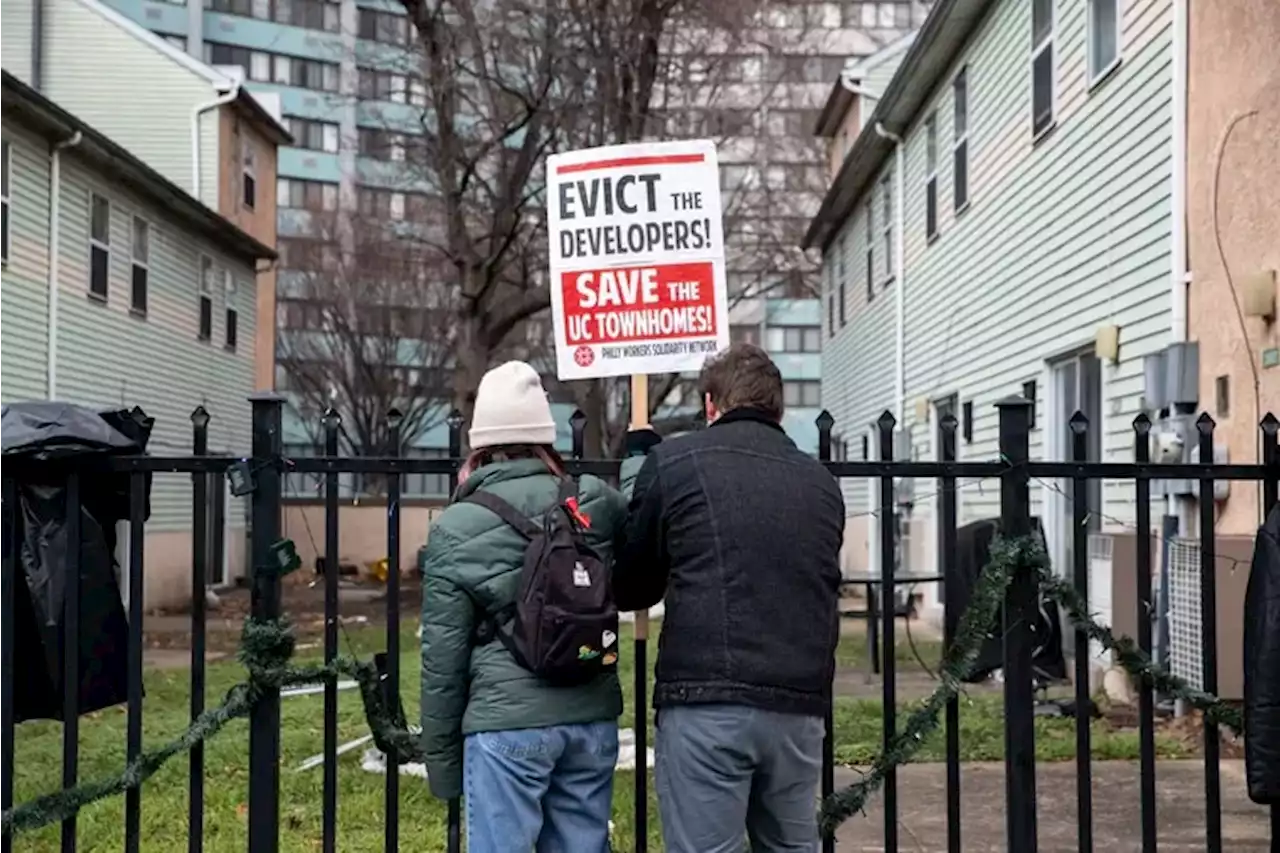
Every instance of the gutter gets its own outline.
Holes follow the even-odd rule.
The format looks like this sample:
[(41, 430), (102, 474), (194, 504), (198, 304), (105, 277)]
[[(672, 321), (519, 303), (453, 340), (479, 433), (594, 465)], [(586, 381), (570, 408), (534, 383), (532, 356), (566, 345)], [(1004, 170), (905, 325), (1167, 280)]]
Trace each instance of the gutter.
[[(230, 88), (218, 97), (205, 103), (196, 105), (192, 110), (191, 127), (191, 140), (192, 172), (191, 195), (201, 202), (201, 165), (200, 120), (204, 113), (235, 101), (239, 96), (242, 85), (240, 81), (235, 81)], [(215, 204), (208, 207), (216, 208), (216, 199)]]
[(895, 412), (900, 429), (904, 423), (905, 407), (905, 284), (904, 235), (905, 215), (904, 141), (902, 137), (887, 130), (881, 121), (877, 121), (874, 126), (877, 135), (895, 143), (894, 251), (895, 305), (896, 356), (895, 377)]
[(43, 67), (44, 63), (43, 46), (44, 0), (33, 0), (32, 9), (32, 28), (31, 61), (30, 68), (32, 89), (43, 90)]
[(50, 180), (49, 233), (47, 355), (46, 397), (50, 400), (57, 400), (57, 377), (60, 237), (60, 213), (61, 151), (80, 145), (83, 137), (81, 131), (76, 130), (70, 137), (52, 146), (50, 156)]

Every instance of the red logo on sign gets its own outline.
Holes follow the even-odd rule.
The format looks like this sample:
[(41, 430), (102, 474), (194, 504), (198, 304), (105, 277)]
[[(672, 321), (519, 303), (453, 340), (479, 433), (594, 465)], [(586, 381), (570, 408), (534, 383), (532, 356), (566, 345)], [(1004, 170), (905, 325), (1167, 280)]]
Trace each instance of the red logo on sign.
[(583, 345), (576, 348), (574, 355), (574, 359), (577, 365), (581, 367), (589, 367), (594, 361), (594, 353), (591, 347)]

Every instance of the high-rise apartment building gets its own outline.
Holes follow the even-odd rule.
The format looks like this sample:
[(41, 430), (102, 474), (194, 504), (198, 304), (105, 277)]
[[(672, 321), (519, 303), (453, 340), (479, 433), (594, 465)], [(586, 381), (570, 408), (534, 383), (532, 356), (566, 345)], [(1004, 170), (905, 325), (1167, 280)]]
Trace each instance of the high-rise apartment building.
[[(788, 430), (803, 447), (816, 448), (815, 418), (820, 410), (820, 289), (816, 262), (797, 248), (824, 191), (823, 152), (812, 139), (818, 113), (845, 62), (872, 54), (922, 22), (928, 4), (909, 0), (780, 3), (757, 25), (767, 37), (747, 40), (752, 49), (686, 51), (680, 72), (691, 85), (710, 75), (722, 75), (724, 84), (715, 98), (668, 99), (653, 106), (665, 133), (722, 138), (723, 180), (730, 234), (730, 288), (734, 296), (733, 337), (757, 341), (775, 355), (787, 383)], [(429, 215), (432, 202), (425, 186), (405, 179), (405, 140), (420, 123), (426, 92), (410, 73), (413, 34), (400, 4), (387, 0), (205, 0), (202, 6), (156, 0), (106, 0), (113, 7), (211, 65), (242, 65), (249, 89), (277, 94), (296, 146), (280, 150), (278, 168), (280, 255), (278, 318), (282, 340), (294, 329), (307, 328), (311, 309), (294, 291), (290, 272), (305, 241), (328, 235), (326, 223), (339, 208), (363, 217), (420, 220)], [(442, 424), (415, 440), (425, 453), (446, 447)], [(312, 441), (300, 430), (290, 440)]]

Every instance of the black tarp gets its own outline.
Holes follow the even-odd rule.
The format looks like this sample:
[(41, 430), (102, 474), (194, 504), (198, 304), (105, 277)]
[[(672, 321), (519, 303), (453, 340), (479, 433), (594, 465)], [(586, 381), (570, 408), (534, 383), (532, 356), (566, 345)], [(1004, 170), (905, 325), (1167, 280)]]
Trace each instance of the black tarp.
[[(0, 431), (5, 475), (15, 480), (14, 537), (5, 547), (15, 547), (20, 578), (15, 579), (15, 717), (18, 722), (35, 719), (63, 719), (63, 638), (65, 601), (72, 544), (68, 542), (68, 477), (73, 471), (79, 474), (81, 503), (79, 549), (79, 714), (83, 714), (121, 703), (127, 698), (128, 625), (120, 595), (115, 560), (115, 524), (128, 518), (131, 493), (130, 474), (110, 472), (102, 463), (107, 456), (144, 454), (154, 421), (139, 409), (100, 413), (77, 405), (44, 401), (6, 404), (0, 411)], [(149, 498), (149, 474), (143, 486)]]
[[(990, 559), (990, 546), (1000, 531), (999, 519), (985, 519), (958, 528), (956, 536), (955, 576), (946, 580), (956, 585), (955, 600), (962, 614), (967, 608), (981, 571)], [(1065, 680), (1067, 676), (1061, 622), (1056, 604), (1041, 595), (1039, 601), (1039, 618), (1034, 626), (1037, 640), (1033, 656), (1033, 664), (1036, 680), (1041, 683)], [(1003, 666), (1003, 608), (1001, 608), (994, 628), (984, 641), (973, 670), (967, 681), (974, 683), (984, 681)], [(1043, 533), (1038, 519), (1033, 519), (1033, 533), (1043, 541)]]

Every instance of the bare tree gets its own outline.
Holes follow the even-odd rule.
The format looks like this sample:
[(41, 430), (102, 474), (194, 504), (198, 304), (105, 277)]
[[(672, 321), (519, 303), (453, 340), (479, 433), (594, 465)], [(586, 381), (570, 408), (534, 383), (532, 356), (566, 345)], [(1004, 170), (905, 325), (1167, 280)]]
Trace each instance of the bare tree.
[[(439, 304), (454, 353), (448, 399), (469, 421), (481, 375), (500, 357), (539, 358), (551, 342), (529, 334), (550, 324), (531, 322), (550, 307), (543, 197), (545, 156), (555, 151), (643, 140), (710, 136), (724, 142), (723, 161), (742, 164), (724, 199), (726, 238), (760, 270), (761, 284), (740, 286), (738, 295), (759, 295), (792, 279), (784, 271), (799, 235), (777, 233), (778, 214), (768, 183), (760, 179), (760, 130), (768, 104), (788, 71), (776, 58), (798, 34), (766, 25), (770, 8), (793, 5), (782, 0), (487, 0), (402, 0), (412, 26), (402, 71), (421, 114), (418, 126), (396, 143), (406, 185), (431, 195), (432, 228), (416, 228), (404, 235), (441, 275)], [(618, 448), (625, 430), (625, 389), (615, 382), (573, 383), (573, 398), (589, 417), (588, 449), (592, 454)], [(649, 405), (656, 412), (683, 381), (675, 376), (655, 379)]]
[[(342, 416), (342, 443), (346, 452), (357, 456), (399, 453), (418, 436), (447, 417), (454, 342), (449, 320), (443, 274), (433, 254), (422, 250), (419, 239), (393, 227), (387, 211), (375, 209), (344, 217), (321, 211), (310, 211), (311, 226), (304, 239), (281, 240), (287, 277), (281, 288), (278, 359), (285, 372), (287, 388), (317, 444), (322, 439), (321, 413), (331, 406)], [(387, 415), (393, 410), (400, 412), (401, 447), (390, 447)]]

